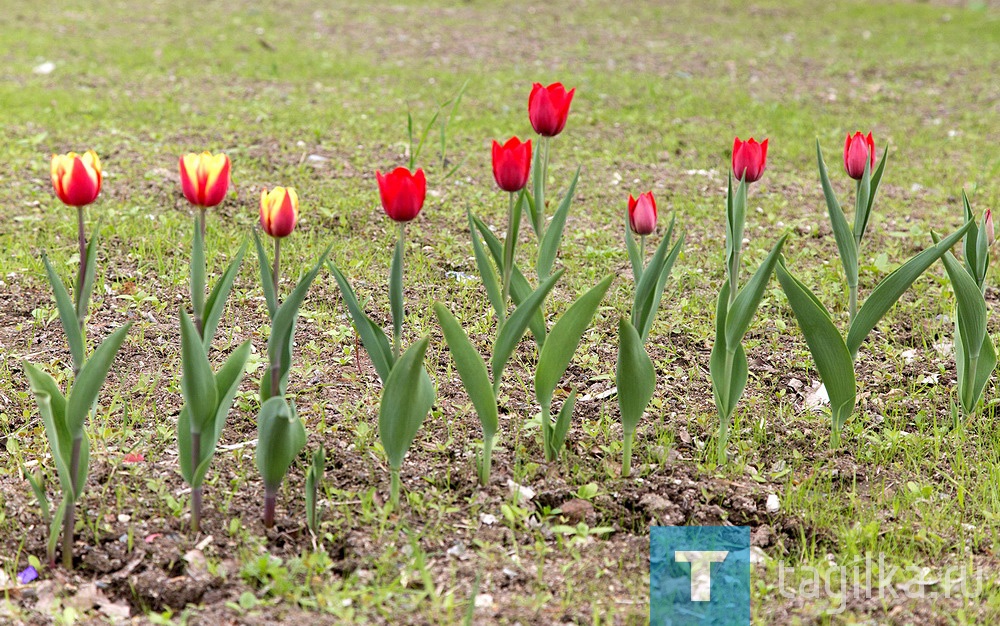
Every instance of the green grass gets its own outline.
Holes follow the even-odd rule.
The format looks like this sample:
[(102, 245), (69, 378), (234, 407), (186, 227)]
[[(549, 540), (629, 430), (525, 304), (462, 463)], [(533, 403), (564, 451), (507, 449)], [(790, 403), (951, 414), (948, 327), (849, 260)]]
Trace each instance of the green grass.
[[(28, 357), (64, 381), (67, 355), (39, 255), (44, 249), (68, 277), (76, 267), (73, 215), (55, 200), (47, 177), (50, 153), (95, 148), (107, 173), (101, 198), (88, 212), (91, 229), (100, 222), (102, 246), (90, 328), (99, 337), (127, 319), (136, 322), (90, 426), (94, 470), (81, 506), (78, 540), (103, 547), (127, 533), (129, 554), (152, 532), (180, 532), (176, 560), (199, 541), (184, 534), (187, 499), (171, 453), (180, 398), (177, 308), (186, 302), (190, 215), (177, 181), (177, 157), (187, 151), (227, 151), (236, 190), (208, 222), (209, 269), (218, 274), (256, 222), (260, 187), (295, 186), (303, 200), (299, 227), (283, 248), (283, 264), (293, 274), (308, 267), (326, 244), (377, 322), (388, 324), (387, 274), (395, 232), (379, 206), (374, 172), (406, 164), (406, 111), (419, 127), (468, 80), (464, 100), (449, 124), (447, 165), (439, 161), (436, 139), (420, 155), (431, 185), (423, 215), (410, 229), (406, 266), (407, 345), (426, 332), (440, 337), (429, 305), (444, 300), (483, 349), (494, 328), (480, 283), (458, 281), (453, 273), (476, 274), (464, 214), (469, 208), (499, 227), (507, 205), (489, 170), (489, 140), (531, 136), (525, 106), (532, 81), (578, 88), (566, 131), (554, 141), (549, 197), (561, 194), (578, 164), (583, 170), (557, 265), (567, 269), (547, 310), (554, 316), (607, 273), (620, 274), (571, 366), (570, 383), (595, 396), (613, 385), (615, 320), (629, 306), (631, 289), (621, 231), (626, 195), (654, 189), (662, 217), (672, 210), (688, 236), (650, 337), (659, 388), (636, 439), (633, 480), (617, 478), (621, 431), (613, 396), (586, 404), (571, 430), (572, 450), (559, 464), (543, 464), (532, 387), (533, 348), (515, 354), (505, 383), (494, 483), (483, 492), (472, 485), (480, 428), (440, 340), (428, 351), (440, 397), (404, 468), (405, 514), (387, 512), (388, 478), (375, 425), (377, 394), (330, 275), (321, 274), (302, 312), (291, 385), (309, 433), (308, 451), (323, 440), (329, 452), (321, 537), (266, 535), (257, 520), (261, 488), (252, 457), (253, 423), (268, 326), (251, 254), (243, 268), (216, 346), (250, 338), (257, 347), (205, 490), (214, 543), (204, 549), (209, 571), (227, 583), (215, 600), (185, 608), (129, 598), (151, 621), (312, 619), (366, 623), (460, 623), (477, 596), (474, 623), (644, 623), (648, 610), (648, 514), (619, 504), (685, 475), (697, 478), (689, 512), (717, 505), (733, 516), (731, 484), (763, 509), (763, 493), (779, 494), (783, 509), (769, 521), (778, 538), (763, 550), (773, 560), (753, 571), (755, 623), (857, 623), (989, 623), (1000, 617), (998, 450), (995, 383), (988, 386), (982, 415), (954, 431), (948, 428), (954, 364), (933, 346), (950, 339), (952, 298), (941, 267), (920, 279), (865, 344), (859, 358), (859, 407), (837, 452), (827, 450), (827, 418), (804, 411), (789, 379), (808, 385), (818, 377), (778, 284), (771, 284), (747, 340), (752, 376), (732, 430), (730, 468), (712, 465), (716, 421), (707, 374), (715, 298), (723, 276), (724, 187), (733, 135), (771, 138), (767, 172), (751, 191), (745, 268), (758, 264), (780, 232), (790, 229), (787, 262), (843, 322), (847, 297), (816, 174), (813, 143), (819, 138), (842, 200), (852, 197), (839, 165), (844, 133), (870, 129), (892, 152), (862, 257), (862, 298), (891, 268), (960, 222), (963, 187), (978, 211), (998, 207), (997, 32), (1000, 20), (994, 8), (901, 2), (629, 3), (610, 13), (604, 3), (561, 0), (527, 11), (517, 3), (409, 1), (380, 5), (292, 0), (270, 9), (251, 3), (94, 3), (60, 11), (24, 2), (0, 12), (2, 130), (0, 299), (0, 434), (8, 452), (0, 462), (1, 569), (11, 577), (44, 549), (45, 532), (20, 464), (53, 474), (41, 425), (18, 361)], [(836, 597), (801, 602), (780, 593), (778, 567), (852, 566), (880, 552), (900, 568), (975, 564), (986, 574), (982, 595), (971, 600), (852, 601), (838, 614)], [(596, 517), (583, 527), (561, 521), (550, 511), (592, 482)], [(294, 469), (278, 503), (292, 525), (302, 518), (302, 463)], [(29, 619), (33, 608), (14, 599), (0, 606), (0, 619)], [(509, 495), (506, 478), (545, 494), (525, 505)], [(142, 450), (147, 466), (121, 466), (122, 455)], [(522, 265), (536, 250), (526, 225)], [(994, 309), (998, 279), (990, 274), (988, 296)], [(57, 66), (46, 76), (31, 71), (46, 60)], [(442, 181), (444, 171), (464, 160), (456, 176)]]

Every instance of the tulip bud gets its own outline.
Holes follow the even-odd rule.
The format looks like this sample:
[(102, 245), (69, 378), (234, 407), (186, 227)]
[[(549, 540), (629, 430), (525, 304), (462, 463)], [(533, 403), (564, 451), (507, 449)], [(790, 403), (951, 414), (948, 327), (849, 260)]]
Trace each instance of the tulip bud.
[(768, 139), (758, 144), (751, 136), (745, 143), (736, 136), (734, 143), (732, 157), (733, 174), (737, 180), (745, 180), (748, 184), (760, 180), (766, 165), (766, 159)]
[(657, 210), (655, 200), (652, 191), (640, 194), (639, 199), (633, 198), (630, 193), (628, 203), (629, 223), (632, 231), (639, 235), (647, 235), (651, 233), (655, 230), (657, 219)]
[(230, 159), (224, 154), (213, 155), (206, 151), (201, 154), (190, 153), (180, 158), (179, 162), (180, 176), (183, 193), (189, 202), (200, 207), (211, 207), (220, 204), (225, 198), (230, 183)]
[(529, 176), (532, 154), (531, 139), (523, 143), (516, 137), (512, 137), (505, 144), (501, 144), (494, 140), (492, 147), (492, 162), (494, 178), (498, 186), (503, 190), (509, 192), (519, 192), (526, 184)]
[(70, 206), (82, 207), (95, 201), (101, 189), (102, 177), (101, 164), (97, 154), (91, 149), (81, 156), (73, 152), (63, 155), (53, 155), (51, 161), (51, 178), (55, 192), (62, 202)]
[(554, 83), (545, 88), (539, 83), (534, 83), (529, 99), (528, 107), (530, 122), (535, 131), (543, 136), (552, 137), (561, 133), (565, 126), (571, 102), (575, 92), (575, 88), (567, 92), (561, 83)]
[(856, 180), (861, 180), (863, 176), (866, 165), (870, 168), (875, 168), (875, 150), (873, 138), (871, 132), (866, 137), (857, 131), (853, 136), (847, 134), (844, 150), (844, 165), (849, 176)]
[(261, 192), (260, 215), (260, 224), (265, 233), (275, 238), (282, 238), (288, 236), (295, 228), (297, 222), (299, 206), (297, 195), (293, 187), (286, 188), (278, 186), (269, 192), (265, 189)]
[(988, 246), (992, 246), (995, 240), (995, 233), (993, 220), (991, 210), (987, 209), (984, 219), (984, 227), (986, 231), (987, 243)]
[(398, 222), (407, 222), (415, 218), (421, 210), (426, 196), (426, 179), (423, 170), (418, 168), (414, 174), (404, 167), (399, 167), (389, 173), (384, 175), (376, 170), (376, 175), (383, 209), (390, 218)]

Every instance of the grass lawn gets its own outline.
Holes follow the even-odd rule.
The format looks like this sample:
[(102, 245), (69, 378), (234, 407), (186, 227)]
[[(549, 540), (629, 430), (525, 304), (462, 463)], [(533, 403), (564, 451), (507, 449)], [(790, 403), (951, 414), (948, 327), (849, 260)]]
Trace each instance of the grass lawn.
[[(940, 264), (920, 278), (863, 345), (858, 363), (859, 402), (839, 450), (829, 450), (829, 417), (804, 406), (819, 377), (778, 281), (771, 282), (746, 341), (751, 377), (732, 430), (729, 465), (715, 465), (716, 412), (708, 373), (717, 295), (724, 278), (725, 188), (733, 137), (770, 138), (767, 171), (751, 189), (744, 280), (784, 231), (786, 261), (846, 328), (846, 289), (816, 170), (815, 141), (819, 138), (841, 199), (854, 197), (840, 164), (844, 133), (873, 130), (879, 153), (889, 145), (888, 167), (861, 256), (861, 298), (890, 270), (962, 222), (961, 190), (978, 212), (1000, 208), (1000, 8), (984, 2), (719, 2), (555, 0), (533, 6), (509, 0), (206, 2), (91, 2), (64, 8), (8, 0), (0, 13), (0, 205), (0, 586), (0, 623), (101, 622), (125, 607), (139, 623), (637, 624), (649, 621), (649, 526), (738, 524), (753, 527), (752, 611), (754, 624), (987, 624), (1000, 622), (1000, 433), (995, 380), (989, 383), (980, 415), (952, 429), (954, 296)], [(260, 188), (293, 185), (302, 199), (299, 226), (283, 246), (284, 293), (326, 246), (377, 322), (389, 327), (386, 279), (396, 230), (380, 206), (374, 173), (407, 164), (407, 111), (420, 129), (467, 82), (464, 98), (449, 120), (444, 154), (436, 126), (417, 161), (428, 172), (428, 203), (408, 231), (405, 345), (430, 334), (427, 363), (439, 395), (402, 468), (404, 507), (388, 512), (389, 475), (377, 431), (379, 379), (357, 340), (332, 274), (321, 272), (301, 310), (290, 388), (308, 432), (307, 452), (323, 443), (328, 452), (319, 537), (304, 529), (304, 458), (293, 467), (279, 498), (277, 527), (266, 531), (260, 520), (263, 488), (254, 463), (258, 383), (266, 365), (267, 313), (253, 255), (247, 255), (212, 355), (214, 363), (247, 338), (255, 349), (206, 484), (206, 516), (200, 536), (188, 533), (188, 491), (178, 471), (175, 432), (181, 399), (178, 308), (187, 304), (191, 212), (178, 184), (177, 156), (206, 149), (229, 154), (235, 191), (208, 219), (208, 268), (217, 277), (257, 222)], [(545, 464), (532, 385), (537, 351), (526, 337), (506, 374), (492, 482), (480, 489), (473, 465), (482, 434), (430, 307), (445, 302), (485, 353), (496, 325), (472, 257), (466, 210), (502, 228), (508, 200), (492, 183), (490, 140), (532, 136), (526, 105), (532, 82), (557, 82), (577, 89), (566, 129), (553, 143), (548, 195), (560, 196), (579, 165), (581, 174), (557, 265), (566, 270), (547, 309), (552, 319), (604, 275), (618, 275), (556, 394), (559, 402), (574, 388), (580, 395), (562, 459)], [(40, 256), (44, 250), (67, 278), (77, 269), (75, 217), (51, 192), (49, 156), (92, 147), (106, 170), (102, 197), (87, 210), (90, 229), (100, 224), (101, 252), (89, 327), (92, 338), (135, 322), (89, 423), (92, 471), (77, 512), (77, 569), (46, 571), (30, 586), (13, 581), (32, 555), (44, 560), (47, 531), (24, 473), (42, 472), (55, 499), (58, 481), (21, 359), (29, 359), (63, 382), (70, 376), (69, 355)], [(688, 235), (647, 344), (657, 371), (657, 391), (636, 436), (632, 478), (619, 477), (622, 432), (613, 393), (618, 319), (629, 308), (632, 278), (622, 239), (626, 196), (650, 190)], [(853, 593), (842, 574), (873, 561), (871, 594)], [(537, 242), (527, 225), (521, 228), (520, 259), (530, 268)], [(985, 297), (992, 311), (1000, 299), (997, 273), (990, 273)], [(949, 566), (964, 582), (966, 595), (943, 580)], [(142, 453), (143, 463), (123, 464), (127, 453)]]

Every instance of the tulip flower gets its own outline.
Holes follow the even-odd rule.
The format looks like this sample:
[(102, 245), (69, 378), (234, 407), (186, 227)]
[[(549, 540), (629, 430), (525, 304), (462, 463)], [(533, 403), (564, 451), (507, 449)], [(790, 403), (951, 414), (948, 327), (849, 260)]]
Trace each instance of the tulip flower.
[(512, 137), (504, 145), (494, 140), (492, 147), (492, 164), (494, 177), (497, 184), (502, 190), (512, 193), (520, 191), (526, 185), (529, 175), (531, 163), (531, 140), (522, 143), (517, 137)]
[(200, 154), (191, 153), (179, 158), (179, 167), (183, 193), (190, 203), (202, 208), (216, 206), (224, 200), (229, 186), (231, 165), (228, 156), (224, 154), (213, 155), (207, 151)]
[(280, 239), (289, 235), (295, 228), (297, 221), (299, 208), (298, 197), (294, 189), (290, 187), (286, 188), (278, 186), (269, 192), (265, 189), (261, 191), (260, 214), (260, 224), (265, 233), (276, 239)]
[(750, 183), (758, 181), (761, 177), (766, 165), (768, 139), (758, 144), (751, 136), (745, 143), (736, 137), (734, 141), (732, 156), (733, 173), (735, 178)]
[(532, 126), (537, 133), (545, 137), (553, 137), (561, 133), (565, 126), (570, 106), (575, 92), (575, 88), (567, 92), (562, 84), (557, 82), (545, 87), (538, 83), (534, 83), (528, 102), (529, 118)]
[(874, 169), (875, 163), (875, 150), (872, 132), (865, 137), (859, 131), (853, 135), (847, 134), (844, 149), (844, 165), (849, 176), (856, 180), (861, 180), (867, 163), (869, 168)]
[(633, 232), (643, 237), (651, 233), (655, 230), (657, 219), (657, 209), (654, 196), (651, 192), (641, 193), (638, 199), (634, 198), (630, 193), (628, 203), (629, 225)]
[(51, 178), (56, 193), (62, 202), (70, 206), (82, 207), (95, 201), (101, 189), (102, 177), (101, 164), (98, 156), (92, 149), (81, 155), (73, 152), (63, 155), (53, 155), (51, 161)]
[(986, 233), (987, 242), (988, 246), (992, 246), (995, 240), (995, 230), (991, 210), (987, 209), (984, 219), (984, 226)]
[(411, 173), (407, 168), (399, 167), (386, 175), (376, 170), (376, 175), (383, 209), (388, 216), (395, 221), (401, 223), (409, 222), (417, 216), (421, 210), (426, 196), (426, 178), (422, 169), (417, 169), (415, 173)]

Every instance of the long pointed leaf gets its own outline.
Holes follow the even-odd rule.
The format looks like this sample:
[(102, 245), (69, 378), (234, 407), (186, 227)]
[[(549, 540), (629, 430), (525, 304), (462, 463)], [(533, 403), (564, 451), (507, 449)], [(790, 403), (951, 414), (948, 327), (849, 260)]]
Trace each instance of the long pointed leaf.
[(306, 435), (304, 427), (295, 412), (294, 406), (289, 404), (282, 395), (270, 398), (262, 404), (258, 418), (258, 441), (256, 453), (256, 464), (262, 476), (266, 490), (272, 493), (277, 491), (293, 461), (305, 445)]
[(557, 458), (565, 443), (565, 439), (569, 429), (577, 395), (576, 389), (572, 389), (560, 409), (552, 426), (551, 437), (549, 443), (551, 450), (551, 458)]
[(856, 242), (856, 246), (860, 256), (860, 244), (864, 236), (869, 217), (868, 213), (870, 206), (869, 202), (871, 191), (871, 176), (870, 161), (866, 161), (861, 179), (856, 186), (855, 210), (853, 231)]
[(96, 400), (100, 389), (104, 383), (111, 365), (132, 324), (128, 322), (109, 335), (85, 362), (77, 376), (68, 397), (66, 409), (67, 427), (72, 437), (83, 437), (85, 420)]
[(543, 145), (546, 141), (536, 141), (531, 164), (532, 190), (532, 201), (529, 205), (529, 211), (531, 219), (531, 226), (540, 241), (544, 233), (538, 227), (543, 223), (545, 206), (544, 205), (544, 194), (543, 149)]
[(951, 252), (946, 252), (941, 259), (944, 264), (956, 297), (957, 319), (958, 328), (964, 346), (971, 346), (967, 353), (970, 360), (978, 359), (980, 350), (987, 331), (987, 310), (984, 297), (974, 279), (961, 265)]
[(727, 316), (726, 325), (726, 343), (730, 346), (741, 343), (758, 308), (788, 234), (781, 237), (761, 265), (748, 282), (738, 293)]
[(728, 212), (727, 235), (727, 267), (732, 289), (738, 282), (739, 264), (745, 227), (746, 211), (747, 182), (741, 176), (734, 197), (732, 189), (732, 180), (730, 175), (729, 184), (729, 191), (727, 195)]
[(24, 360), (22, 364), (36, 399), (63, 492), (71, 494), (74, 490), (71, 482), (69, 468), (71, 457), (72, 436), (66, 422), (66, 401), (53, 377)]
[(576, 300), (555, 324), (545, 344), (541, 349), (534, 379), (536, 398), (541, 406), (549, 406), (556, 385), (568, 366), (583, 336), (613, 280), (614, 276), (608, 276)]
[(558, 252), (568, 214), (574, 195), (580, 172), (579, 166), (568, 189), (554, 214), (550, 223), (546, 227), (539, 249), (536, 270), (539, 280), (546, 278), (551, 274), (551, 269)]
[(848, 285), (853, 286), (858, 284), (858, 253), (856, 241), (830, 182), (818, 139), (816, 145), (818, 164), (821, 182), (828, 209), (829, 216)]
[(936, 244), (919, 253), (887, 276), (873, 291), (858, 312), (850, 327), (847, 337), (846, 343), (853, 360), (861, 345), (870, 332), (915, 280), (957, 242), (974, 223), (969, 222), (955, 232)]
[(278, 307), (277, 298), (273, 283), (273, 277), (269, 259), (256, 230), (253, 230), (253, 235), (255, 246), (257, 251), (259, 268), (261, 283), (264, 293), (270, 319), (274, 319)]
[(633, 276), (634, 284), (638, 285), (643, 271), (643, 260), (641, 256), (639, 247), (632, 232), (628, 214), (626, 211), (625, 216), (625, 231), (624, 239), (626, 244), (626, 248), (632, 270)]
[(826, 309), (822, 306), (809, 289), (788, 272), (780, 262), (775, 269), (780, 282), (815, 362), (817, 370), (830, 398), (833, 431), (838, 433), (854, 411), (856, 396), (856, 383), (852, 356)]
[(493, 437), (498, 429), (498, 413), (496, 399), (485, 362), (468, 337), (458, 320), (441, 303), (436, 302), (433, 307), (463, 385), (473, 404), (483, 429), (484, 437)]
[(889, 152), (889, 145), (887, 144), (880, 160), (874, 171), (872, 172), (870, 182), (870, 192), (868, 196), (864, 223), (862, 225), (862, 233), (867, 230), (868, 223), (873, 205), (878, 192)]
[(75, 306), (62, 281), (58, 276), (48, 259), (46, 254), (42, 252), (42, 257), (55, 298), (59, 315), (69, 346), (75, 370), (79, 370), (83, 365), (85, 358), (85, 342), (83, 333), (80, 327)]
[(397, 362), (384, 385), (379, 411), (379, 434), (391, 468), (398, 470), (423, 421), (433, 405), (435, 397), (434, 388), (423, 365), (424, 355), (429, 343), (429, 337), (424, 337), (405, 351)]
[(494, 393), (498, 392), (502, 379), (503, 371), (510, 357), (523, 336), (526, 329), (539, 310), (545, 299), (563, 273), (561, 269), (540, 284), (538, 288), (527, 297), (521, 303), (502, 325), (498, 332), (491, 359)]
[(387, 337), (382, 329), (365, 314), (350, 283), (332, 262), (328, 262), (328, 267), (335, 277), (346, 305), (365, 349), (369, 356), (383, 384), (388, 377), (394, 362), (391, 348)]
[(653, 297), (649, 307), (649, 311), (646, 316), (643, 326), (640, 331), (640, 337), (644, 343), (647, 339), (660, 304), (664, 290), (665, 284), (669, 277), (673, 266), (683, 246), (685, 235), (682, 233), (671, 249), (660, 270), (660, 275), (653, 293)]
[(396, 244), (390, 268), (390, 273), (388, 286), (389, 290), (390, 308), (392, 319), (394, 338), (401, 337), (404, 315), (405, 315), (403, 293), (404, 240), (401, 234)]
[(214, 375), (196, 328), (185, 311), (180, 310), (182, 369), (182, 393), (190, 414), (192, 432), (201, 433), (207, 424), (214, 416), (218, 402)]
[[(533, 292), (532, 288), (519, 268), (515, 265), (512, 269), (510, 290), (512, 299), (516, 305), (520, 305)], [(473, 216), (473, 222), (480, 233), (498, 267), (502, 265), (502, 245), (494, 233), (477, 217)], [(539, 348), (544, 344), (547, 331), (544, 317), (539, 309), (530, 321), (529, 327)]]
[(625, 434), (634, 432), (655, 391), (655, 368), (645, 349), (638, 332), (627, 319), (619, 318), (619, 347), (616, 365), (616, 378), (617, 394), (623, 428)]
[(249, 243), (245, 239), (236, 255), (227, 267), (221, 278), (217, 281), (205, 303), (202, 332), (203, 344), (206, 352), (208, 352), (213, 338), (235, 280), (238, 274)]
[(645, 325), (646, 319), (651, 313), (652, 302), (655, 294), (655, 290), (660, 278), (660, 271), (666, 259), (669, 245), (666, 236), (658, 246), (648, 264), (647, 271), (643, 271), (635, 287), (635, 291), (631, 322), (636, 329), (642, 329)]
[[(467, 216), (469, 223), (473, 249), (478, 270), (489, 300), (494, 309), (498, 320), (502, 320), (506, 315), (506, 303), (502, 302), (502, 291), (496, 273), (488, 259), (476, 232), (475, 223), (476, 218), (472, 215), (471, 211), (467, 211)], [(497, 267), (503, 268), (502, 255), (498, 261), (494, 254)]]
[(200, 486), (203, 482), (237, 392), (245, 370), (245, 366), (250, 354), (251, 344), (247, 341), (234, 350), (215, 376), (216, 394), (218, 400), (213, 419), (210, 423), (206, 423), (201, 433), (200, 448), (200, 459), (198, 465), (194, 470), (191, 483), (192, 487)]
[(96, 269), (97, 243), (99, 236), (99, 227), (95, 229), (91, 239), (88, 243), (86, 251), (86, 269), (82, 286), (77, 284), (76, 305), (76, 309), (78, 320), (84, 320), (87, 315), (91, 296), (96, 276)]
[(190, 293), (194, 315), (198, 320), (203, 319), (205, 306), (206, 272), (206, 263), (204, 245), (204, 237), (201, 231), (199, 218), (195, 216), (194, 221), (192, 248), (190, 260)]
[(727, 428), (732, 415), (745, 388), (748, 378), (748, 363), (743, 346), (739, 342), (730, 350), (726, 339), (727, 313), (729, 293), (729, 281), (723, 283), (717, 304), (716, 327), (716, 338), (710, 358), (710, 375), (713, 386), (713, 394), (723, 427)]

